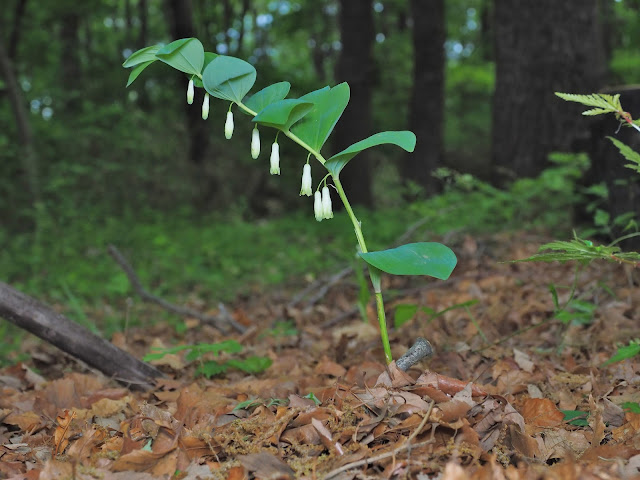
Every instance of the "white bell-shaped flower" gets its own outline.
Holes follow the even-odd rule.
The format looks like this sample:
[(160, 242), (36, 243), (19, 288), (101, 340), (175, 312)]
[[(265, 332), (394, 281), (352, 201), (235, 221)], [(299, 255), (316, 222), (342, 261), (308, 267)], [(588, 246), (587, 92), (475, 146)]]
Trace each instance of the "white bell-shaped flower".
[(187, 90), (187, 102), (190, 106), (193, 103), (194, 99), (194, 83), (193, 79), (190, 79)]
[(314, 209), (315, 219), (320, 222), (324, 219), (324, 215), (322, 201), (322, 197), (320, 192), (316, 190), (314, 197)]
[(251, 155), (253, 159), (257, 159), (259, 155), (260, 151), (260, 139), (259, 132), (256, 125), (253, 130), (252, 132), (251, 151)]
[(270, 173), (273, 175), (280, 175), (280, 170), (279, 163), (280, 159), (279, 154), (279, 145), (276, 141), (272, 145), (270, 160)]
[(312, 184), (311, 169), (310, 164), (306, 163), (303, 168), (302, 182), (301, 185), (300, 195), (304, 195), (311, 196), (312, 194)]
[(322, 202), (322, 210), (323, 218), (328, 219), (333, 218), (332, 206), (329, 188), (325, 185), (322, 190), (321, 200)]
[(228, 110), (225, 125), (225, 135), (226, 139), (231, 139), (233, 134), (234, 126), (233, 112), (229, 111)]
[(203, 120), (207, 120), (208, 116), (209, 116), (210, 102), (210, 97), (208, 93), (205, 93), (205, 94), (202, 106), (202, 116)]

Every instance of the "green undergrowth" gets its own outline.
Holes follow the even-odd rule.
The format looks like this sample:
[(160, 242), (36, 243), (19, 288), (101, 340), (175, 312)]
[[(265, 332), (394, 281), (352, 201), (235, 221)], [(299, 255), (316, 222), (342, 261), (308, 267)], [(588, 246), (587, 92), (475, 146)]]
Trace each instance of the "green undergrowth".
[[(110, 325), (95, 325), (90, 312), (108, 305), (123, 304), (128, 296), (137, 299), (125, 274), (107, 252), (108, 244), (116, 245), (136, 271), (143, 285), (152, 293), (179, 304), (195, 294), (209, 308), (241, 296), (276, 288), (294, 291), (321, 272), (332, 273), (353, 261), (356, 253), (348, 218), (344, 212), (336, 212), (335, 218), (320, 224), (314, 220), (312, 212), (296, 212), (277, 218), (249, 222), (237, 219), (221, 219), (219, 215), (195, 215), (186, 211), (130, 213), (119, 216), (93, 215), (89, 207), (71, 217), (42, 222), (39, 234), (10, 235), (0, 230), (0, 239), (6, 245), (0, 252), (0, 277), (13, 286), (46, 302), (62, 305), (69, 317), (99, 333), (107, 335), (128, 323), (119, 317)], [(563, 157), (537, 179), (518, 180), (506, 191), (499, 190), (470, 176), (443, 172), (447, 186), (443, 194), (411, 205), (373, 214), (357, 207), (357, 213), (368, 236), (370, 251), (391, 246), (414, 222), (421, 222), (410, 241), (432, 241), (452, 232), (478, 234), (507, 230), (540, 228), (565, 234), (571, 230), (571, 206), (581, 198), (575, 184), (581, 173), (575, 158)], [(0, 345), (0, 358), (16, 345), (5, 343)], [(121, 308), (112, 315), (122, 317)], [(157, 320), (166, 321), (170, 314)]]

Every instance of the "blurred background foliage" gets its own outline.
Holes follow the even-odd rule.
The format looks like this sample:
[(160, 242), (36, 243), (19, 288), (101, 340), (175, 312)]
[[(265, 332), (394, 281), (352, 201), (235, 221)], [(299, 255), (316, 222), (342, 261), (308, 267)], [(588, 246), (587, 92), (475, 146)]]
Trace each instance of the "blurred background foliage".
[[(124, 87), (129, 72), (120, 65), (134, 51), (150, 44), (167, 43), (177, 36), (197, 36), (208, 50), (248, 59), (259, 71), (255, 90), (281, 80), (292, 82), (291, 98), (344, 79), (336, 76), (345, 33), (339, 19), (346, 0), (186, 0), (97, 0), (76, 1), (8, 0), (0, 13), (0, 43), (4, 68), (0, 83), (0, 278), (26, 291), (69, 304), (71, 293), (86, 302), (121, 301), (130, 293), (126, 278), (104, 251), (113, 242), (131, 259), (146, 285), (159, 294), (174, 295), (194, 291), (208, 301), (231, 298), (268, 283), (278, 283), (330, 269), (354, 258), (351, 230), (342, 216), (319, 225), (313, 220), (311, 201), (298, 195), (304, 152), (291, 142), (281, 141), (282, 176), (268, 175), (268, 152), (274, 132), (262, 130), (263, 153), (256, 162), (249, 156), (250, 122), (238, 114), (233, 141), (223, 139), (223, 124), (228, 105), (214, 100), (208, 122), (198, 119), (202, 90), (190, 110), (185, 103), (186, 77), (157, 61), (129, 90)], [(365, 81), (371, 89), (371, 119), (362, 118), (371, 132), (412, 128), (442, 132), (433, 149), (438, 163), (425, 166), (430, 182), (416, 183), (399, 167), (404, 160), (398, 151), (381, 148), (362, 161), (372, 176), (361, 175), (374, 194), (359, 211), (374, 248), (389, 245), (413, 222), (430, 216), (427, 235), (442, 235), (451, 230), (473, 232), (535, 226), (568, 230), (573, 226), (572, 207), (587, 201), (579, 182), (589, 160), (573, 156), (557, 156), (527, 178), (513, 178), (506, 184), (496, 182), (495, 100), (497, 47), (511, 48), (495, 22), (519, 1), (507, 0), (357, 0), (372, 10), (374, 37)], [(595, 4), (590, 20), (597, 21), (604, 61), (599, 86), (635, 83), (640, 74), (640, 3), (636, 0), (566, 1), (582, 13)], [(419, 60), (415, 54), (419, 8), (443, 6), (444, 16), (427, 19), (446, 33), (442, 69), (443, 88), (425, 93), (442, 101), (442, 113), (426, 105), (422, 116), (432, 124), (412, 126), (410, 107)], [(416, 161), (432, 154), (427, 145)], [(320, 169), (314, 166), (314, 179), (321, 178)], [(545, 93), (564, 86), (555, 82)], [(337, 125), (348, 131), (354, 122)], [(517, 128), (539, 128), (525, 122)], [(574, 124), (581, 120), (570, 110)], [(12, 76), (18, 87), (12, 94)], [(21, 122), (18, 109), (27, 113)]]

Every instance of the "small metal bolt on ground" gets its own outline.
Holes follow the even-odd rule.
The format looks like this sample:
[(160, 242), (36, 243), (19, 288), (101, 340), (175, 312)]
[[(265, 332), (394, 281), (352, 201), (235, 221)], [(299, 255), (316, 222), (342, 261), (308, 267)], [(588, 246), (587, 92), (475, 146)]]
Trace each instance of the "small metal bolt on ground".
[(412, 347), (401, 357), (396, 362), (396, 366), (403, 371), (407, 371), (412, 366), (421, 360), (432, 356), (434, 352), (432, 347), (429, 341), (422, 337), (418, 337)]

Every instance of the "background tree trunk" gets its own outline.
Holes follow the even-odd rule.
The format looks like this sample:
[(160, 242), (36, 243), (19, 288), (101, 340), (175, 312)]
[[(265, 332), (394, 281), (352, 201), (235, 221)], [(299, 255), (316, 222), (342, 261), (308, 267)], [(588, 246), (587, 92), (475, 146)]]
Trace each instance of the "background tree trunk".
[(64, 12), (61, 21), (61, 46), (60, 55), (61, 75), (62, 85), (76, 87), (66, 89), (66, 112), (72, 115), (78, 111), (81, 107), (82, 77), (82, 69), (80, 59), (79, 36), (79, 32), (81, 21), (80, 15), (73, 9), (69, 9)]
[(34, 204), (40, 202), (41, 196), (38, 177), (38, 165), (37, 156), (34, 144), (34, 137), (29, 118), (29, 113), (25, 104), (12, 63), (4, 46), (4, 35), (0, 29), (0, 75), (4, 81), (7, 94), (15, 120), (15, 124), (21, 149), (22, 169), (24, 172), (28, 189)]
[(512, 178), (537, 176), (548, 164), (547, 155), (553, 151), (570, 151), (577, 140), (586, 140), (587, 130), (579, 119), (580, 106), (568, 104), (554, 96), (554, 91), (585, 93), (596, 91), (602, 86), (605, 71), (602, 41), (598, 16), (598, 0), (540, 0), (523, 2), (519, 0), (495, 0), (494, 18), (496, 74), (496, 82), (493, 103), (492, 158), (494, 174), (498, 183)]
[[(197, 88), (193, 105), (184, 104), (187, 123), (187, 134), (189, 138), (189, 153), (188, 157), (197, 187), (195, 203), (198, 208), (206, 208), (211, 201), (217, 188), (217, 180), (211, 177), (203, 178), (203, 166), (209, 146), (209, 125), (202, 119), (200, 106), (204, 97), (204, 90)], [(193, 21), (193, 10), (191, 0), (167, 0), (168, 14), (170, 26), (170, 32), (173, 40), (190, 37), (197, 37)], [(183, 86), (186, 93), (187, 83), (185, 76)]]
[(403, 156), (401, 167), (401, 174), (405, 183), (410, 181), (415, 182), (425, 189), (427, 194), (437, 193), (438, 183), (431, 173), (442, 163), (443, 149), (444, 97), (444, 73), (445, 63), (444, 44), (446, 37), (444, 0), (411, 0), (410, 4), (413, 21), (412, 37), (414, 52), (413, 86), (409, 107), (409, 129), (415, 133), (417, 138), (416, 150), (412, 153)]
[[(372, 90), (375, 68), (372, 56), (374, 37), (373, 12), (372, 0), (340, 0), (339, 22), (342, 47), (337, 64), (335, 74), (337, 82), (347, 81), (351, 88), (350, 101), (334, 133), (332, 146), (336, 152), (341, 150), (371, 134), (371, 106)], [(366, 151), (344, 169), (340, 176), (351, 203), (372, 206), (371, 179), (371, 163)]]

